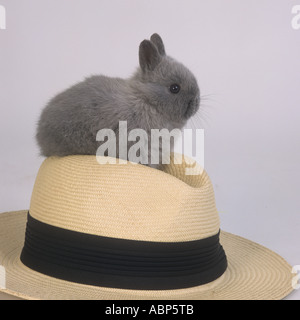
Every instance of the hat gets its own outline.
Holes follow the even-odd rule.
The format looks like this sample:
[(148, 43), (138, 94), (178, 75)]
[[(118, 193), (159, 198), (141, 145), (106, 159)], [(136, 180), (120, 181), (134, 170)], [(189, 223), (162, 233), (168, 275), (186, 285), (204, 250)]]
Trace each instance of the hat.
[(0, 214), (0, 291), (26, 299), (101, 299), (105, 300), (156, 299), (164, 300), (229, 299), (281, 299), (292, 291), (292, 279), (291, 266), (279, 255), (260, 245), (236, 235), (220, 230), (220, 219), (216, 208), (213, 188), (208, 175), (199, 165), (193, 166), (194, 175), (187, 171), (190, 167), (188, 160), (176, 165), (173, 157), (171, 163), (160, 170), (129, 162), (99, 164), (94, 156), (77, 155), (64, 157), (49, 157), (42, 163), (35, 182), (29, 210)]

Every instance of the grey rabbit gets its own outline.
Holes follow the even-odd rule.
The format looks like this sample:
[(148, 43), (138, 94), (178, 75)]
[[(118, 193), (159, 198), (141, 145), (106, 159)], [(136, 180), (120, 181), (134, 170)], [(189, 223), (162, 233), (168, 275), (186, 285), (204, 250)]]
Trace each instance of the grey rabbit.
[[(101, 75), (94, 75), (60, 93), (50, 100), (42, 112), (38, 124), (36, 138), (41, 150), (41, 154), (45, 156), (63, 156), (79, 154), (95, 155), (101, 143), (96, 140), (97, 132), (101, 129), (108, 128), (114, 131), (118, 142), (119, 121), (127, 121), (127, 132), (138, 127), (146, 131), (150, 139), (150, 129), (161, 129), (165, 128), (170, 131), (175, 128), (182, 129), (188, 119), (198, 111), (200, 102), (200, 91), (195, 77), (185, 66), (166, 54), (164, 44), (160, 36), (156, 33), (151, 36), (150, 40), (145, 40), (140, 43), (139, 50), (139, 67), (129, 79), (113, 78)], [(157, 169), (160, 164), (151, 164), (151, 151), (149, 147), (148, 165)], [(116, 157), (120, 156), (116, 147)], [(133, 144), (128, 143), (128, 148)]]

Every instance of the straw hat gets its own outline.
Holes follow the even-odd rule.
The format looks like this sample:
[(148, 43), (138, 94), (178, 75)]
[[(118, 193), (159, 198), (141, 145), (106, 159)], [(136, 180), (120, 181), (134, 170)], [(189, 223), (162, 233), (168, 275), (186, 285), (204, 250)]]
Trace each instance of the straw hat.
[(94, 156), (69, 156), (61, 158), (52, 157), (45, 160), (41, 166), (34, 187), (29, 211), (8, 212), (0, 215), (0, 291), (26, 299), (192, 299), (281, 299), (292, 291), (292, 279), (291, 266), (281, 257), (267, 248), (246, 239), (220, 230), (219, 216), (216, 209), (213, 188), (207, 173), (194, 166), (195, 175), (186, 174), (187, 163), (165, 165), (163, 171), (136, 164), (99, 164)]

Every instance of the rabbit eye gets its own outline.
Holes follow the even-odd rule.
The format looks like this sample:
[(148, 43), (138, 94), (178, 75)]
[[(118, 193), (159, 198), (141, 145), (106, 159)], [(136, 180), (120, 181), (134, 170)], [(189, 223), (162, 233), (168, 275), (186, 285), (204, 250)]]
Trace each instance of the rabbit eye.
[(180, 89), (180, 86), (177, 84), (172, 84), (170, 87), (170, 92), (175, 94), (179, 93)]

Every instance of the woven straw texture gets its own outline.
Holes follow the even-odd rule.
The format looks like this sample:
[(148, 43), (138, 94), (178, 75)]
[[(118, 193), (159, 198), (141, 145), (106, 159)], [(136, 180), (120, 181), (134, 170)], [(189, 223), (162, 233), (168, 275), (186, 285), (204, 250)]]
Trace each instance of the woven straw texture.
[(34, 218), (48, 224), (71, 230), (103, 236), (136, 240), (170, 242), (189, 241), (208, 237), (216, 234), (220, 227), (218, 214), (216, 209), (213, 188), (209, 178), (205, 171), (199, 176), (185, 175), (185, 164), (179, 165), (170, 164), (163, 169), (171, 174), (144, 166), (130, 163), (125, 164), (99, 164), (94, 156), (71, 156), (62, 158), (49, 158), (45, 160), (39, 171), (32, 195), (30, 213)]
[[(196, 166), (192, 167), (199, 175), (186, 175), (187, 162), (180, 165), (171, 164), (164, 166), (162, 171), (129, 163), (125, 165), (99, 165), (94, 156), (71, 156), (63, 158), (49, 158), (45, 160), (39, 171), (32, 195), (30, 212), (33, 217), (45, 223), (76, 231), (111, 237), (138, 240), (167, 242), (186, 241), (200, 239), (216, 234), (220, 227), (218, 214), (216, 209), (213, 188), (207, 173)], [(31, 270), (22, 264), (19, 258), (23, 246), (27, 211), (4, 213), (0, 215), (0, 265), (3, 269), (0, 290), (26, 299), (166, 299), (281, 299), (292, 291), (292, 279), (291, 266), (281, 257), (267, 248), (235, 235), (221, 231), (221, 242), (227, 255), (228, 269), (220, 278), (209, 284), (185, 289), (169, 290), (131, 290), (107, 288), (78, 284), (50, 277)]]
[(20, 211), (0, 214), (0, 263), (6, 269), (6, 288), (1, 291), (26, 299), (47, 299), (71, 300), (75, 299), (115, 300), (145, 300), (149, 299), (178, 300), (268, 300), (279, 300), (288, 295), (292, 290), (291, 284), (292, 278), (291, 268), (285, 260), (267, 248), (245, 239), (225, 232), (221, 232), (221, 242), (226, 252), (229, 265), (224, 275), (213, 283), (202, 286), (184, 289), (161, 291), (145, 291), (102, 288), (78, 284), (52, 278), (31, 270), (23, 265), (20, 261), (19, 256), (23, 245), (26, 219), (26, 211)]

